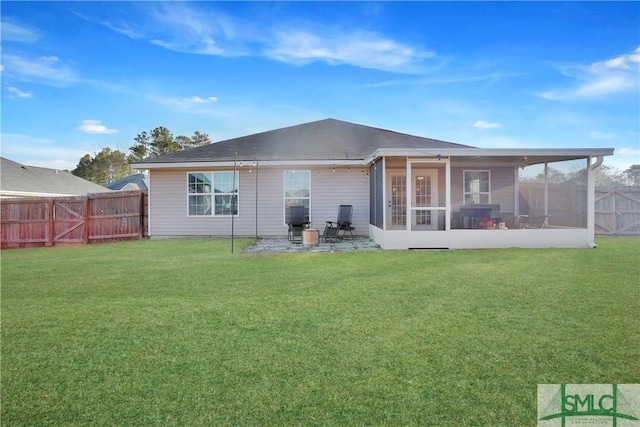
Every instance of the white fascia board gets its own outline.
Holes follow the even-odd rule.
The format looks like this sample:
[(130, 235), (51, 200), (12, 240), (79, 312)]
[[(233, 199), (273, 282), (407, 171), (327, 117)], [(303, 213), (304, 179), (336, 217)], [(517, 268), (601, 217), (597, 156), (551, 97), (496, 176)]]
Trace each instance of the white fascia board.
[[(463, 157), (467, 156), (486, 157), (521, 157), (534, 156), (561, 157), (571, 156), (580, 157), (610, 156), (614, 153), (614, 148), (453, 148), (431, 149), (400, 149), (382, 148), (375, 151), (365, 159), (340, 160), (257, 160), (259, 166), (287, 167), (296, 166), (337, 166), (361, 166), (369, 164), (378, 158), (388, 156), (427, 157)], [(132, 168), (138, 170), (161, 169), (188, 169), (211, 168), (231, 168), (240, 163), (240, 158), (237, 163), (231, 161), (213, 162), (178, 162), (174, 163), (166, 162), (156, 163), (134, 164)], [(243, 166), (251, 165), (256, 161), (243, 159)]]
[[(2, 190), (0, 193), (2, 198), (31, 198), (62, 197), (77, 196), (80, 194), (56, 193), (46, 193), (32, 192), (16, 191)], [(84, 195), (83, 193), (79, 195)]]
[(364, 163), (367, 164), (378, 158), (388, 156), (403, 156), (414, 157), (426, 156), (457, 157), (473, 156), (478, 157), (515, 157), (538, 156), (558, 157), (571, 156), (581, 157), (598, 156), (606, 156), (613, 155), (614, 148), (461, 148), (423, 149), (387, 149), (383, 148), (377, 150), (365, 159)]
[[(329, 167), (334, 166), (338, 167), (343, 166), (361, 166), (365, 164), (362, 160), (284, 160), (280, 161), (266, 160), (261, 161), (247, 160), (242, 160), (242, 167), (252, 166), (255, 162), (259, 167), (270, 166), (282, 166), (286, 167), (293, 166), (325, 166)], [(241, 162), (239, 159), (237, 163), (232, 161), (216, 162), (198, 162), (164, 163), (152, 163), (132, 165), (132, 168), (137, 170), (158, 169), (189, 169), (230, 167), (239, 166)]]

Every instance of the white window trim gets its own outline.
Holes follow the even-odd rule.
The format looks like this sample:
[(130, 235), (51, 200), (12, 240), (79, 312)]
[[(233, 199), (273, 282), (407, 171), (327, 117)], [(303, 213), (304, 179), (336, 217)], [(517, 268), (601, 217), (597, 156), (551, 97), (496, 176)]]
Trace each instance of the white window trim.
[[(312, 222), (311, 215), (311, 202), (312, 198), (311, 183), (312, 175), (311, 170), (300, 170), (292, 169), (290, 170), (284, 170), (283, 175), (283, 196), (282, 203), (283, 211), (282, 213), (283, 223), (286, 227), (286, 200), (291, 198), (286, 197), (286, 174), (288, 173), (307, 172), (309, 176), (309, 196), (301, 199), (309, 199), (309, 222)], [(296, 197), (296, 199), (300, 199), (300, 197)]]
[[(186, 205), (187, 217), (192, 218), (229, 218), (233, 216), (237, 217), (240, 216), (240, 195), (239, 180), (240, 182), (239, 171), (235, 173), (238, 185), (237, 190), (237, 210), (236, 214), (218, 215), (215, 214), (215, 199), (216, 193), (214, 192), (215, 184), (215, 173), (233, 173), (233, 171), (190, 171), (186, 173), (186, 188), (187, 198)], [(189, 203), (189, 197), (192, 195), (209, 195), (211, 198), (211, 215), (194, 215), (190, 214)], [(189, 193), (189, 174), (211, 174), (211, 193)], [(233, 195), (233, 193), (218, 193), (218, 195)]]
[[(488, 195), (488, 200), (487, 204), (491, 204), (491, 189), (492, 185), (491, 176), (491, 170), (485, 169), (464, 169), (463, 172), (463, 177), (462, 181), (463, 191), (462, 205), (466, 204), (467, 195), (477, 194), (481, 195), (486, 194)], [(488, 192), (466, 192), (466, 172), (488, 172)]]

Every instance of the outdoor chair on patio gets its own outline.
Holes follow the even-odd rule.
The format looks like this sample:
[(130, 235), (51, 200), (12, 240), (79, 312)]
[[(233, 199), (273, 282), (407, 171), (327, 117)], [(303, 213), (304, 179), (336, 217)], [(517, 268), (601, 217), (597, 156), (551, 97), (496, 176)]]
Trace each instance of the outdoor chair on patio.
[(550, 215), (533, 216), (527, 215), (519, 215), (517, 218), (519, 228), (524, 229), (540, 229), (548, 227), (548, 222)]
[(353, 205), (340, 205), (339, 208), (338, 217), (336, 221), (327, 221), (323, 234), (323, 241), (327, 242), (330, 240), (337, 241), (345, 239), (346, 232), (350, 234), (352, 241), (354, 238), (353, 231), (355, 228), (352, 224), (352, 219)]
[(288, 239), (295, 243), (297, 242), (302, 243), (302, 232), (304, 229), (309, 227), (310, 223), (306, 218), (305, 207), (303, 206), (289, 206), (289, 218), (287, 223), (288, 227)]

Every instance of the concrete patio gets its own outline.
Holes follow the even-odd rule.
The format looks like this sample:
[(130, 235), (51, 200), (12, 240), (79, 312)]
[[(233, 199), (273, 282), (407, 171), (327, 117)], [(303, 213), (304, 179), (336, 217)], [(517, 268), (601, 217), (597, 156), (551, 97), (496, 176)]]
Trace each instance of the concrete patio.
[(266, 238), (260, 239), (253, 245), (245, 249), (243, 253), (253, 254), (266, 253), (303, 253), (307, 252), (314, 253), (330, 253), (360, 251), (379, 251), (381, 249), (374, 241), (367, 237), (357, 237), (354, 239), (345, 239), (341, 241), (333, 242), (323, 242), (321, 238), (319, 242), (316, 246), (306, 246), (299, 242), (293, 243), (285, 238), (280, 239), (276, 238)]

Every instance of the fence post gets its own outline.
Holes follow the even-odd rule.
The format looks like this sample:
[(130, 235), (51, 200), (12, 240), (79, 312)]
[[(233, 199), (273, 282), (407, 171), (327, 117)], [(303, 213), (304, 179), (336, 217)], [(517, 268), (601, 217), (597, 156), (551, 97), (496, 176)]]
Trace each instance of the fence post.
[(55, 225), (54, 218), (54, 199), (51, 198), (47, 200), (48, 219), (47, 236), (45, 243), (46, 246), (53, 246), (54, 244)]
[(139, 237), (141, 240), (144, 236), (145, 220), (144, 216), (145, 206), (145, 195), (143, 191), (140, 191), (139, 194), (140, 198), (139, 213)]
[(84, 209), (84, 243), (87, 244), (89, 243), (90, 229), (90, 219), (91, 205), (89, 196), (88, 194), (85, 198)]
[(618, 200), (617, 202), (618, 189), (614, 187), (612, 194), (612, 205), (613, 209), (612, 216), (612, 220), (613, 228), (612, 226), (613, 234), (613, 235), (617, 235), (618, 233), (618, 220), (617, 222), (618, 216)]

